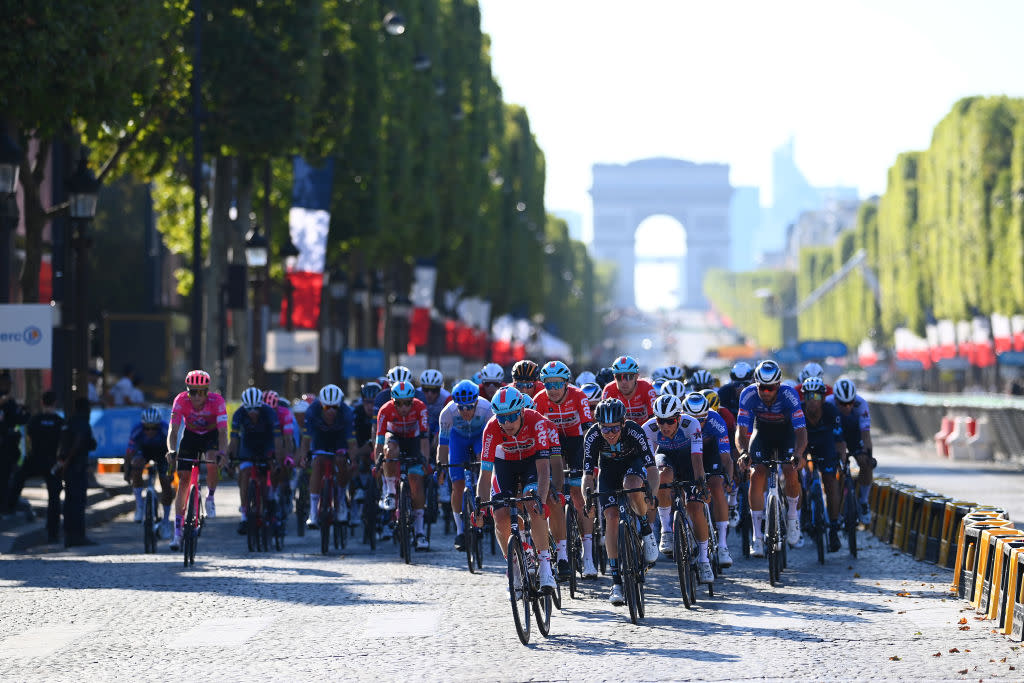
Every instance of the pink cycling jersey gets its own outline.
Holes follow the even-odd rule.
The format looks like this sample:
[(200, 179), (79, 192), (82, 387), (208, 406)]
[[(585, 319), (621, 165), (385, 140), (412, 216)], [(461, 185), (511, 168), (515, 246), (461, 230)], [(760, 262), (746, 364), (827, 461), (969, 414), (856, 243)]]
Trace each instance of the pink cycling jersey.
[(176, 396), (172, 405), (171, 416), (171, 427), (175, 426), (183, 422), (186, 430), (198, 434), (205, 434), (215, 430), (222, 426), (226, 429), (228, 422), (225, 399), (218, 393), (209, 393), (203, 406), (197, 410), (193, 406), (186, 392), (182, 392)]
[(275, 409), (282, 431), (283, 435), (290, 436), (294, 434), (295, 423), (294, 418), (289, 408), (280, 405)]

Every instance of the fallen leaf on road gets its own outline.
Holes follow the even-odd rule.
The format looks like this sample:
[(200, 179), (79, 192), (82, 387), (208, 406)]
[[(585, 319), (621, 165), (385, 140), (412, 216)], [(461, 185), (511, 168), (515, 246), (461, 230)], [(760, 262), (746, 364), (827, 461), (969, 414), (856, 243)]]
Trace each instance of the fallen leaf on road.
[(913, 635), (918, 636), (918, 635), (922, 635), (922, 632), (918, 631), (913, 634)]
[(971, 650), (965, 648), (964, 652), (967, 653), (971, 652)]
[(896, 595), (900, 597), (911, 597), (911, 593), (907, 592), (897, 592)]
[(977, 616), (973, 618), (978, 621), (985, 621), (988, 619), (987, 616)]
[(954, 647), (948, 650), (949, 653), (958, 653), (960, 652), (959, 649)]
[(901, 661), (901, 659), (898, 655), (894, 655), (888, 658), (891, 661)]
[(1015, 670), (1015, 666), (1009, 666), (1009, 670)]
[(968, 669), (958, 670), (959, 675), (960, 674), (966, 674), (968, 671)]
[(906, 613), (905, 609), (904, 611), (898, 611), (897, 614), (904, 614)]
[(1001, 663), (1005, 663), (1007, 660), (1006, 656), (1005, 658), (1004, 656), (1000, 661)]
[(959, 627), (959, 630), (964, 631), (970, 630), (971, 627), (968, 625), (964, 625)]
[(858, 573), (854, 573), (854, 578), (860, 578), (860, 574)]
[(942, 655), (942, 653), (941, 652), (937, 652), (932, 655), (934, 657), (941, 657)]
[(963, 617), (957, 622), (960, 624), (966, 624), (967, 622), (966, 618), (963, 618)]

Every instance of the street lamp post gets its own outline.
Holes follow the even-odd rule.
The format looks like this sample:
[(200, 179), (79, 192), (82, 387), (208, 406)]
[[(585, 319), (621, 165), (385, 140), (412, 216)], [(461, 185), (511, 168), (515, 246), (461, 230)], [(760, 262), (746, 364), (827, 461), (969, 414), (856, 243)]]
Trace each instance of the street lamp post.
[(0, 134), (0, 303), (10, 303), (12, 239), (19, 221), (16, 193), (18, 184), (21, 154), (21, 150), (8, 133), (5, 124)]
[(245, 243), (245, 253), (246, 263), (252, 272), (254, 318), (253, 327), (252, 381), (255, 386), (263, 387), (264, 383), (263, 338), (263, 304), (261, 296), (263, 292), (264, 274), (268, 264), (268, 242), (258, 226), (254, 223)]
[(74, 174), (66, 181), (69, 200), (69, 209), (73, 230), (72, 244), (75, 251), (74, 292), (75, 299), (72, 390), (75, 396), (87, 397), (89, 350), (89, 337), (87, 304), (88, 266), (88, 251), (93, 240), (87, 231), (95, 215), (100, 184), (89, 167), (84, 152)]

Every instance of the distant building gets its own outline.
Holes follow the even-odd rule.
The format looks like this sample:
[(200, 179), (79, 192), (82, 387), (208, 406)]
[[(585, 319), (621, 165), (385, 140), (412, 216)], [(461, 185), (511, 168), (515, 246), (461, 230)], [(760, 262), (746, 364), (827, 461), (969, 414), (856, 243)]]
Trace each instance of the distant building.
[(785, 268), (796, 270), (799, 266), (799, 253), (801, 248), (812, 246), (826, 246), (834, 244), (839, 235), (843, 230), (853, 227), (856, 223), (858, 211), (861, 202), (857, 199), (849, 200), (830, 199), (825, 202), (825, 207), (819, 210), (802, 212), (796, 222), (789, 226), (785, 254)]

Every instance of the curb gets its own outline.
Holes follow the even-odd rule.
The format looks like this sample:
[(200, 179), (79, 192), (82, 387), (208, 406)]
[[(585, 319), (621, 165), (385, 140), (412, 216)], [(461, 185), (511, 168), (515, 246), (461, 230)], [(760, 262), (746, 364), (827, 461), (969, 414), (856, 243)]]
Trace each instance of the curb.
[[(134, 496), (127, 487), (118, 487), (114, 488), (102, 488), (98, 491), (91, 491), (87, 499), (86, 518), (86, 528), (90, 529), (134, 510), (135, 504)], [(45, 507), (39, 517), (31, 522), (27, 522), (0, 534), (0, 555), (21, 553), (36, 545), (45, 545), (48, 541), (45, 525)]]

